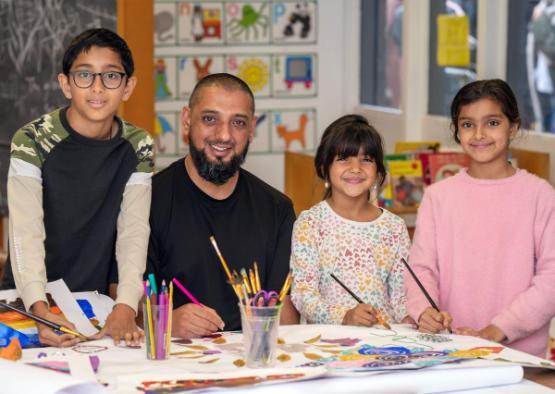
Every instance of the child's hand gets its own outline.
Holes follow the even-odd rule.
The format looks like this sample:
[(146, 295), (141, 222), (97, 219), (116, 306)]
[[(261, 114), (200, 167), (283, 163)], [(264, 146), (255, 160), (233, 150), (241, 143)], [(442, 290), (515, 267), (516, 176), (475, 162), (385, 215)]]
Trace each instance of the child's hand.
[(505, 334), (501, 329), (496, 326), (492, 324), (491, 324), (486, 327), (480, 330), (478, 334), (481, 338), (492, 341), (497, 342), (501, 342), (508, 338), (506, 336)]
[[(65, 334), (59, 335), (52, 329), (42, 324), (37, 323), (39, 341), (45, 345), (57, 347), (70, 347), (76, 345), (80, 340), (80, 339), (70, 334)], [(31, 311), (37, 316), (58, 324), (62, 325), (75, 331), (75, 326), (63, 317), (59, 315), (50, 312), (48, 305), (44, 302), (40, 301), (32, 305)]]
[(496, 342), (500, 342), (506, 339), (506, 336), (503, 331), (494, 325), (491, 324), (486, 327), (478, 331), (472, 328), (468, 327), (461, 327), (454, 330), (454, 333), (460, 335), (464, 335), (480, 337), (484, 339)]
[(133, 309), (127, 305), (123, 304), (116, 304), (106, 321), (104, 328), (98, 333), (91, 337), (93, 339), (99, 339), (106, 335), (108, 335), (112, 337), (116, 346), (123, 339), (128, 346), (137, 346), (144, 338), (144, 334), (142, 330), (138, 328), (135, 322), (135, 313)]
[(479, 336), (479, 332), (476, 330), (472, 328), (468, 327), (460, 327), (453, 330), (453, 333), (458, 335), (473, 336)]
[(358, 304), (356, 307), (347, 311), (343, 319), (342, 325), (366, 326), (370, 327), (378, 322), (376, 310), (371, 306), (367, 304)]
[(433, 333), (437, 333), (445, 329), (450, 330), (450, 326), (452, 322), (452, 318), (448, 312), (443, 311), (439, 312), (432, 307), (428, 307), (420, 316), (418, 323), (419, 325), (419, 330), (423, 332)]
[(401, 324), (409, 324), (413, 326), (413, 328), (416, 328), (417, 326), (417, 324), (413, 318), (408, 315), (401, 321)]

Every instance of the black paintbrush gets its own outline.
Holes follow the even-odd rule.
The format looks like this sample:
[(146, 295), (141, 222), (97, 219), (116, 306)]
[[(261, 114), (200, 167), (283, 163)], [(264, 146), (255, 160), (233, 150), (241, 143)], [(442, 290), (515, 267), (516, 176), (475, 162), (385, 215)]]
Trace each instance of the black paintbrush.
[(0, 302), (0, 307), (2, 307), (11, 310), (27, 317), (37, 322), (47, 326), (55, 330), (76, 336), (77, 337), (85, 340), (89, 340), (86, 336), (76, 331), (70, 329), (64, 326), (50, 321), (35, 315), (31, 313), (17, 308), (6, 303)]
[[(332, 273), (330, 273), (330, 276), (345, 290), (360, 304), (364, 304), (365, 302), (354, 293)], [(378, 323), (386, 328), (386, 329), (391, 330), (391, 326), (386, 322), (378, 315), (376, 317), (378, 321)], [(378, 312), (377, 309), (376, 312)]]
[[(401, 258), (402, 263), (404, 264), (426, 298), (430, 304), (436, 311), (440, 312), (440, 311), (437, 305), (431, 297), (420, 281), (407, 262), (404, 258)], [(447, 329), (450, 333), (452, 332), (450, 328)]]

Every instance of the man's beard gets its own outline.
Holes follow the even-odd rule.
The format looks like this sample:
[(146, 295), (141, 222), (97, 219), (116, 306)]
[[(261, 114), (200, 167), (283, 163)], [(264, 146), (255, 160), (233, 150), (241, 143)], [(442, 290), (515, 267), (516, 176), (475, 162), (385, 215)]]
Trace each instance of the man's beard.
[(190, 155), (199, 175), (204, 179), (216, 185), (221, 185), (227, 182), (230, 178), (234, 176), (244, 162), (248, 151), (249, 145), (248, 141), (243, 151), (238, 154), (234, 154), (230, 161), (226, 164), (220, 159), (218, 159), (214, 162), (210, 161), (203, 150), (197, 149), (192, 140), (190, 140), (189, 147)]

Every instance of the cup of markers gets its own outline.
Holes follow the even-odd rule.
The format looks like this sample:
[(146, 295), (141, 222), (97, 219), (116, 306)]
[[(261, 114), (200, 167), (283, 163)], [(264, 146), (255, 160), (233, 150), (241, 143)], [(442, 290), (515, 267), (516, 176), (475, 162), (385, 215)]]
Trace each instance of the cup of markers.
[(171, 330), (172, 309), (173, 299), (173, 286), (171, 282), (168, 288), (164, 280), (158, 293), (154, 277), (144, 282), (145, 298), (143, 304), (143, 316), (147, 357), (150, 360), (164, 360), (169, 357)]

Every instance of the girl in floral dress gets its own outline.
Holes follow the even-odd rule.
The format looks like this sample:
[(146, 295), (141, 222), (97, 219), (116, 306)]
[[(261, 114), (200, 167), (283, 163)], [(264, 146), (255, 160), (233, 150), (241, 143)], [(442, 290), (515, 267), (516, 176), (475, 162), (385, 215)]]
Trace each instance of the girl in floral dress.
[[(315, 159), (316, 173), (325, 181), (326, 191), (324, 200), (299, 215), (293, 230), (291, 265), (293, 278), (291, 295), (293, 303), (308, 323), (371, 326), (379, 322), (393, 323), (408, 322), (401, 258), (407, 258), (410, 242), (406, 226), (402, 219), (386, 210), (377, 207), (370, 200), (370, 195), (382, 185), (386, 174), (383, 158), (382, 138), (363, 116), (355, 115), (346, 115), (333, 122), (324, 132)], [(331, 277), (332, 273), (364, 302), (359, 303)]]

